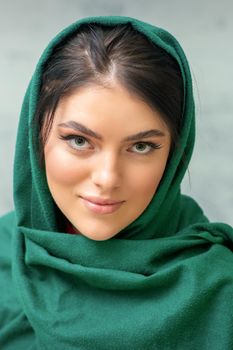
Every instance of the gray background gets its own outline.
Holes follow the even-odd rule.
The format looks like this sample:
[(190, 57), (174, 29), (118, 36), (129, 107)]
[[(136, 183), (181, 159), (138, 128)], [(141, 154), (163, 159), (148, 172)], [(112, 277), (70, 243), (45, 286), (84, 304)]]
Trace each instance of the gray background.
[(204, 209), (209, 218), (214, 221), (223, 221), (233, 225), (233, 193), (232, 189), (233, 179), (233, 164), (232, 160), (233, 142), (232, 132), (233, 126), (233, 2), (229, 0), (218, 1), (214, 0), (159, 0), (138, 1), (134, 0), (105, 0), (57, 0), (45, 1), (26, 0), (16, 1), (10, 0), (6, 1), (0, 0), (0, 35), (1, 39), (0, 72), (0, 107), (0, 215), (13, 208), (12, 193), (12, 172), (14, 149), (18, 117), (24, 93), (37, 61), (42, 51), (49, 41), (56, 33), (75, 20), (83, 17), (95, 15), (125, 15), (138, 18), (164, 28), (173, 33), (177, 38), (183, 47), (189, 60), (194, 80), (194, 86), (197, 108), (197, 140), (194, 154), (187, 174), (182, 185), (183, 191), (196, 199)]

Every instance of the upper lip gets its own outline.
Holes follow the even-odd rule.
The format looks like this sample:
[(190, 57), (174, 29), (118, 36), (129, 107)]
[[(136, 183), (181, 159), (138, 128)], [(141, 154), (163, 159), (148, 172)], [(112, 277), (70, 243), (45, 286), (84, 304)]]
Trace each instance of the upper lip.
[(83, 199), (91, 202), (95, 204), (104, 205), (112, 205), (124, 202), (122, 200), (118, 200), (106, 199), (98, 197), (92, 196), (81, 196), (82, 199), (83, 197)]

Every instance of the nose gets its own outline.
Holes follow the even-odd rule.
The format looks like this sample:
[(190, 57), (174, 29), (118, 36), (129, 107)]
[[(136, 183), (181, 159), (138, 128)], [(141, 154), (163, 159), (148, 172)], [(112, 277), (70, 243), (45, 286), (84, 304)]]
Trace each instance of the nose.
[(92, 180), (95, 185), (103, 190), (108, 191), (115, 189), (119, 187), (122, 180), (122, 170), (120, 164), (120, 162), (116, 155), (114, 155), (110, 153), (111, 154), (104, 154), (100, 156), (93, 166), (92, 173)]

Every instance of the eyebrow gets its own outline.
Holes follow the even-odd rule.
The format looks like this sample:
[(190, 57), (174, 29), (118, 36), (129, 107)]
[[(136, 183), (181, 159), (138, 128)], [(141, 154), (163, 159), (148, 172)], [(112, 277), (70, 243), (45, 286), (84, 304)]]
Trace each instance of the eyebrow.
[[(82, 124), (75, 121), (67, 121), (69, 122), (57, 124), (59, 127), (70, 128), (75, 130), (76, 131), (80, 131), (85, 134), (91, 137), (101, 140), (104, 138), (101, 135), (93, 131)], [(141, 131), (137, 133), (126, 137), (123, 141), (133, 141), (145, 138), (147, 138), (155, 136), (160, 137), (164, 137), (165, 133), (160, 130), (156, 129), (149, 129), (151, 130)]]

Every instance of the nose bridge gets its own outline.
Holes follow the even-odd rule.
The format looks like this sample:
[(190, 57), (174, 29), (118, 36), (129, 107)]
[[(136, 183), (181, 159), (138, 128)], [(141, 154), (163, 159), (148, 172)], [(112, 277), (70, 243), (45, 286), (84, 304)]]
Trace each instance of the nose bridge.
[(116, 154), (116, 152), (111, 151), (107, 151), (101, 153), (94, 167), (92, 177), (95, 184), (104, 187), (114, 187), (118, 187), (120, 183), (121, 173), (120, 162), (119, 155)]

